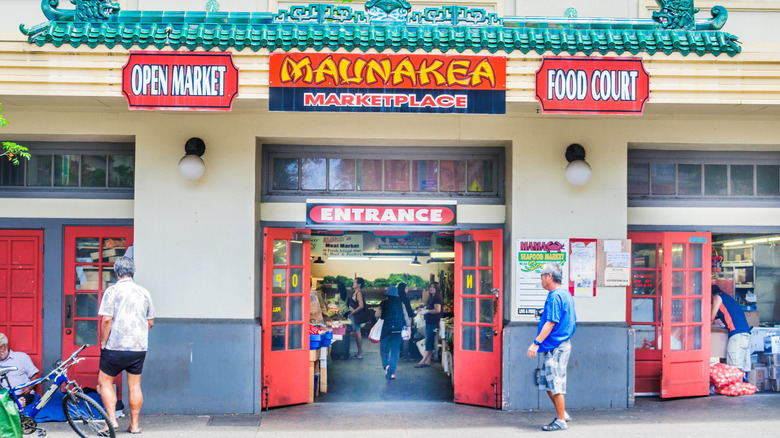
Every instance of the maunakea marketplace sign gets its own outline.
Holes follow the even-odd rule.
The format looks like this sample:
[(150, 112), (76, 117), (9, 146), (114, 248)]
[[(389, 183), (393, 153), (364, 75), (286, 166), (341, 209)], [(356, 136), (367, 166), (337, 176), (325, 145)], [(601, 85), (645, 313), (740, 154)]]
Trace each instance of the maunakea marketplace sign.
[(388, 112), (465, 113), (504, 114), (506, 106), (506, 58), (501, 56), (445, 55), (356, 54), (336, 53), (271, 53), (270, 58), (270, 84), (269, 107), (270, 111)]
[(378, 202), (366, 202), (347, 200), (334, 201), (324, 200), (307, 200), (307, 225), (357, 225), (406, 226), (456, 226), (457, 208), (456, 202), (451, 201), (417, 203), (406, 201), (395, 203), (390, 201)]
[(645, 104), (649, 97), (649, 77), (640, 58), (580, 57), (544, 57), (540, 68), (536, 74), (536, 96), (541, 104), (543, 113), (590, 114), (626, 114), (641, 115)]
[(193, 53), (133, 51), (123, 69), (122, 76), (122, 91), (128, 101), (129, 108), (135, 110), (204, 110), (229, 111), (235, 98), (238, 94), (238, 69), (233, 63), (231, 53)]

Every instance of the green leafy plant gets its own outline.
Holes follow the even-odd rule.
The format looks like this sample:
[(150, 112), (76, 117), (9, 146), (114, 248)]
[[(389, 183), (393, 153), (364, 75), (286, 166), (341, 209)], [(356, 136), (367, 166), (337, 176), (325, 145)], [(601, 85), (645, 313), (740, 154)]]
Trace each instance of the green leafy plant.
[[(9, 161), (11, 161), (13, 165), (19, 165), (19, 158), (29, 159), (30, 155), (27, 148), (13, 142), (3, 141), (2, 144), (2, 150), (0, 150), (0, 157), (4, 157), (7, 156)], [(0, 108), (0, 127), (4, 127), (8, 125), (9, 122), (2, 116), (2, 112)]]

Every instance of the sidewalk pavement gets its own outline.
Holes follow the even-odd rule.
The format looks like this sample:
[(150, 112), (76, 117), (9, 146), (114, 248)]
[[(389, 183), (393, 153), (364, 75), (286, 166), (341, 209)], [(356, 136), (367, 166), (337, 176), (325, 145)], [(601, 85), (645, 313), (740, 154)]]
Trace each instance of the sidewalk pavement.
[[(150, 415), (141, 417), (142, 438), (173, 437), (289, 438), (413, 437), (428, 438), (432, 436), (455, 437), (517, 437), (533, 434), (548, 434), (539, 429), (554, 418), (553, 411), (504, 411), (440, 402), (389, 402), (345, 403), (317, 403), (270, 410), (258, 415)], [(638, 398), (634, 408), (599, 410), (569, 410), (572, 418), (568, 431), (556, 432), (563, 437), (623, 436), (656, 438), (660, 436), (780, 436), (780, 393), (763, 393), (750, 396), (734, 397), (716, 396), (669, 400), (654, 398)], [(67, 423), (45, 423), (50, 438), (75, 437)], [(126, 431), (128, 420), (126, 416), (120, 420), (120, 436), (130, 436)]]

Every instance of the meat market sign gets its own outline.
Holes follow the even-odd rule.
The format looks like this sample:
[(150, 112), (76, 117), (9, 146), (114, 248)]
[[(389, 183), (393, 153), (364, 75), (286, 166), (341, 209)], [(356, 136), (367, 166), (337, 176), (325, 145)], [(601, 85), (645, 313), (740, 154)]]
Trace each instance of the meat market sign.
[(307, 225), (371, 225), (394, 226), (451, 226), (456, 225), (456, 202), (431, 203), (420, 204), (409, 202), (396, 204), (380, 203), (370, 203), (346, 201), (335, 201), (307, 200)]
[(202, 110), (229, 111), (238, 92), (238, 70), (233, 63), (231, 53), (192, 53), (131, 51), (127, 64), (123, 67), (122, 78), (122, 92), (126, 96), (130, 110)]
[(641, 115), (645, 104), (649, 97), (649, 77), (640, 58), (576, 57), (545, 57), (540, 68), (536, 74), (536, 97), (540, 101), (543, 113), (588, 114), (626, 114)]
[(353, 54), (333, 53), (271, 53), (270, 58), (270, 75), (269, 110), (274, 111), (383, 112), (504, 114), (506, 105), (506, 58), (500, 56), (442, 55)]

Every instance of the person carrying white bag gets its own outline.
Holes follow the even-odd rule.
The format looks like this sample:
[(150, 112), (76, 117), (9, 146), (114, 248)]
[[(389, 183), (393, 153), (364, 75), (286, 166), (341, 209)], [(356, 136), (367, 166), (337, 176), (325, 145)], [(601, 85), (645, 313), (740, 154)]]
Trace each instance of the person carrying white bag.
[(395, 379), (395, 372), (399, 357), (401, 342), (403, 337), (402, 333), (405, 332), (408, 337), (410, 333), (410, 326), (411, 322), (408, 315), (398, 294), (397, 287), (393, 286), (389, 286), (385, 292), (386, 299), (381, 302), (377, 310), (377, 316), (379, 319), (371, 331), (369, 339), (376, 342), (377, 334), (380, 344), (380, 357), (382, 361), (382, 365), (386, 373), (386, 379), (391, 380)]

